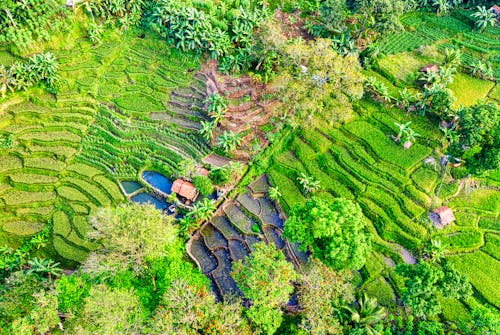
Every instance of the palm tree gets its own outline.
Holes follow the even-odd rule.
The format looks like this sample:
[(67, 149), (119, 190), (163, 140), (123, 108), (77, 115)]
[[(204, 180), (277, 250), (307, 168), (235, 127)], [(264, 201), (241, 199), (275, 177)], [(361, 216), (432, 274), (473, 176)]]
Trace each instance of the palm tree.
[(57, 277), (61, 275), (63, 270), (59, 267), (59, 263), (52, 260), (43, 259), (39, 259), (36, 257), (31, 260), (28, 260), (29, 269), (27, 270), (27, 274), (35, 274), (39, 276), (48, 275), (50, 281), (53, 275)]
[(404, 123), (394, 123), (399, 129), (398, 134), (394, 140), (397, 142), (399, 142), (403, 134), (406, 133), (409, 128), (409, 126), (411, 123), (411, 121)]
[(448, 12), (450, 8), (450, 4), (449, 4), (448, 0), (433, 0), (433, 6), (436, 7), (437, 11), (437, 15), (440, 16), (443, 14)]
[(217, 93), (212, 93), (208, 99), (206, 99), (206, 103), (208, 103), (208, 112), (211, 117), (212, 117), (215, 124), (216, 125), (222, 121), (225, 115), (227, 108), (227, 103), (226, 99)]
[(9, 89), (12, 93), (14, 91), (14, 87), (16, 83), (15, 79), (12, 72), (11, 68), (8, 68), (3, 65), (0, 65), (0, 93), (1, 97), (5, 97), (6, 94)]
[(242, 139), (240, 135), (235, 133), (231, 131), (230, 132), (224, 131), (222, 135), (219, 137), (218, 142), (219, 146), (226, 152), (230, 152), (234, 150), (242, 143)]
[(215, 127), (215, 122), (213, 121), (201, 121), (201, 126), (202, 126), (198, 131), (198, 132), (205, 140), (209, 142), (212, 140), (213, 136), (213, 131)]
[(271, 187), (269, 190), (269, 198), (274, 201), (278, 201), (279, 199), (282, 195), (280, 192), (278, 187), (277, 186), (275, 187)]
[(301, 173), (301, 177), (298, 177), (297, 179), (301, 185), (304, 190), (306, 194), (313, 193), (313, 192), (318, 190), (320, 187), (319, 181), (316, 180), (312, 177), (308, 176), (303, 173)]
[(444, 65), (446, 66), (457, 67), (461, 65), (462, 61), (462, 51), (459, 49), (452, 49), (446, 48), (445, 51), (445, 58)]
[(439, 68), (438, 72), (438, 76), (436, 84), (444, 85), (445, 86), (452, 83), (453, 81), (453, 75), (456, 71), (456, 68), (451, 66), (446, 66), (448, 67), (443, 67)]
[(402, 109), (407, 110), (410, 106), (414, 98), (413, 94), (406, 88), (405, 88), (399, 92), (400, 97), (399, 98), (399, 104)]
[(443, 132), (443, 136), (444, 142), (442, 143), (447, 143), (442, 145), (445, 147), (447, 147), (452, 144), (458, 142), (459, 138), (459, 134), (456, 131), (455, 127), (447, 128), (449, 127), (441, 127), (441, 125), (439, 129)]
[(442, 244), (441, 240), (436, 240), (432, 239), (425, 248), (424, 251), (424, 257), (432, 262), (439, 262), (443, 259), (445, 254), (446, 254), (446, 249), (445, 245)]
[(192, 215), (198, 219), (198, 220), (205, 221), (210, 219), (212, 215), (216, 208), (215, 203), (214, 201), (204, 197), (203, 201), (196, 204), (195, 205), (193, 209), (195, 214)]
[(403, 145), (405, 149), (409, 149), (412, 145), (416, 138), (420, 136), (421, 135), (415, 132), (410, 128), (408, 128), (405, 133), (404, 136), (404, 143)]
[(380, 332), (375, 329), (375, 326), (381, 322), (386, 317), (386, 313), (384, 308), (378, 305), (377, 299), (373, 298), (369, 298), (364, 292), (363, 295), (358, 301), (358, 308), (353, 308), (345, 307), (351, 314), (351, 320), (354, 325), (355, 329), (359, 329), (359, 333), (362, 333), (370, 335), (380, 335)]
[(426, 71), (421, 75), (419, 79), (425, 82), (426, 85), (431, 85), (435, 83), (438, 79), (438, 72), (436, 71)]
[(476, 18), (476, 22), (475, 23), (477, 27), (478, 27), (480, 32), (483, 32), (488, 26), (488, 25), (492, 26), (492, 27), (496, 25), (497, 23), (496, 15), (494, 13), (484, 6), (477, 6), (477, 11), (471, 15), (472, 17)]

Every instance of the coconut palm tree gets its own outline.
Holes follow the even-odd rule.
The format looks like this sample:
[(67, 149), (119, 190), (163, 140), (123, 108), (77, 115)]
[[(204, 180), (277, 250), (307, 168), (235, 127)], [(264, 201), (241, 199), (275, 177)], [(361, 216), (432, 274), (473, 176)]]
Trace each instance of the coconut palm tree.
[(495, 26), (497, 23), (496, 15), (490, 10), (484, 6), (477, 6), (477, 11), (471, 15), (472, 17), (476, 18), (476, 22), (475, 23), (478, 28), (480, 32), (482, 32), (489, 26)]
[(445, 59), (444, 64), (445, 66), (458, 67), (462, 64), (462, 52), (460, 49), (456, 49), (446, 48), (445, 51)]
[(363, 295), (358, 301), (358, 308), (346, 307), (346, 310), (350, 312), (351, 316), (351, 321), (353, 324), (356, 331), (352, 332), (356, 334), (381, 335), (379, 331), (375, 329), (376, 325), (383, 321), (386, 316), (386, 312), (384, 308), (378, 305), (377, 299), (373, 298), (369, 298), (364, 292)]
[(409, 126), (411, 123), (411, 121), (404, 123), (394, 123), (399, 129), (398, 134), (395, 138), (394, 140), (397, 142), (399, 142), (403, 134), (405, 134), (409, 128)]
[(399, 104), (402, 109), (407, 110), (409, 110), (408, 109), (413, 101), (414, 101), (414, 95), (406, 88), (405, 88), (399, 92)]
[(231, 131), (224, 131), (222, 135), (218, 138), (218, 145), (226, 152), (230, 152), (234, 150), (242, 143), (242, 139), (240, 135), (235, 133)]
[(201, 127), (198, 131), (198, 132), (205, 140), (210, 142), (212, 140), (213, 136), (213, 130), (215, 129), (215, 125), (216, 126), (214, 121), (201, 121)]
[(415, 139), (421, 135), (415, 132), (410, 128), (408, 128), (405, 133), (404, 136), (404, 143), (403, 145), (405, 149), (409, 149), (415, 141)]
[(450, 4), (448, 0), (433, 0), (432, 4), (437, 10), (437, 15), (440, 16), (448, 12), (450, 8)]
[(195, 204), (192, 212), (194, 212), (193, 216), (198, 220), (205, 221), (210, 219), (212, 215), (216, 208), (215, 203), (214, 201), (204, 197), (203, 201), (199, 202), (200, 203)]
[(424, 258), (434, 263), (435, 262), (440, 262), (444, 257), (446, 253), (446, 249), (445, 245), (442, 244), (441, 240), (435, 240), (433, 239), (428, 243), (424, 249)]
[(29, 269), (27, 270), (27, 274), (34, 274), (41, 277), (47, 275), (50, 281), (53, 275), (57, 277), (61, 275), (63, 270), (59, 267), (59, 263), (52, 260), (43, 259), (39, 259), (36, 257), (31, 260), (28, 260)]
[(269, 190), (269, 198), (274, 201), (278, 201), (279, 199), (282, 195), (280, 192), (278, 187), (277, 186), (275, 187), (271, 187)]
[(454, 143), (457, 143), (459, 139), (459, 135), (455, 127), (448, 128), (446, 127), (441, 127), (441, 125), (439, 129), (443, 132), (444, 145), (442, 146), (447, 147)]
[(9, 91), (13, 92), (16, 84), (16, 82), (12, 72), (11, 68), (8, 68), (3, 65), (0, 65), (0, 96), (4, 98), (8, 90)]
[(206, 103), (208, 103), (208, 111), (209, 115), (213, 118), (213, 120), (216, 125), (222, 121), (225, 115), (227, 108), (227, 103), (226, 99), (217, 93), (212, 93), (208, 99), (206, 99)]
[(303, 189), (306, 194), (312, 193), (318, 190), (320, 187), (319, 181), (315, 180), (313, 177), (308, 176), (301, 172), (301, 176), (297, 178)]

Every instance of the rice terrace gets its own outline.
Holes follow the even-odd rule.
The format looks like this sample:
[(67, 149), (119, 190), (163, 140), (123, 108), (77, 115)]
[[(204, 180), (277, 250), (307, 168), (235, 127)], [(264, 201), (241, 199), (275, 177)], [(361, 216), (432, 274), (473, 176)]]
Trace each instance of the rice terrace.
[(500, 334), (500, 2), (466, 0), (127, 0), (3, 0), (0, 4), (0, 334), (228, 334), (367, 335)]

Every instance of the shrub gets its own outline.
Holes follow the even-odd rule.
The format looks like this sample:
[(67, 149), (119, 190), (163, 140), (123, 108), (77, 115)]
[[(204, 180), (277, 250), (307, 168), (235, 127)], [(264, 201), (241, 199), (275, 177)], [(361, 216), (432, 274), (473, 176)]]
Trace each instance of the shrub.
[(195, 177), (194, 176), (193, 183), (194, 185), (202, 195), (207, 196), (213, 193), (214, 192), (214, 188), (211, 179), (203, 175), (199, 175)]
[(230, 181), (231, 177), (231, 172), (229, 169), (225, 168), (217, 168), (210, 171), (209, 176), (213, 183), (217, 185), (224, 185)]

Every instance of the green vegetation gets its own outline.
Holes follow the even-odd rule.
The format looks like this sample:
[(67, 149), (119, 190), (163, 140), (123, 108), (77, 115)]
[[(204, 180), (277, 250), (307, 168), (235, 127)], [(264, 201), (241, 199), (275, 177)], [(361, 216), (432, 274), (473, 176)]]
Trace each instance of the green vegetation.
[[(169, 0), (90, 0), (76, 1), (4, 0), (0, 12), (0, 334), (228, 334), (353, 335), (496, 334), (500, 332), (499, 257), (500, 231), (500, 65), (499, 18), (490, 1), (412, 0)], [(202, 195), (190, 200), (189, 191)], [(189, 182), (180, 187), (176, 177)]]
[(366, 256), (370, 249), (370, 243), (369, 238), (365, 231), (366, 220), (363, 215), (360, 207), (351, 201), (346, 199), (338, 198), (331, 202), (326, 202), (317, 197), (313, 197), (305, 203), (304, 207), (295, 209), (285, 224), (285, 236), (292, 241), (297, 242), (304, 248), (311, 248), (313, 255), (335, 269), (359, 269), (364, 265)]

